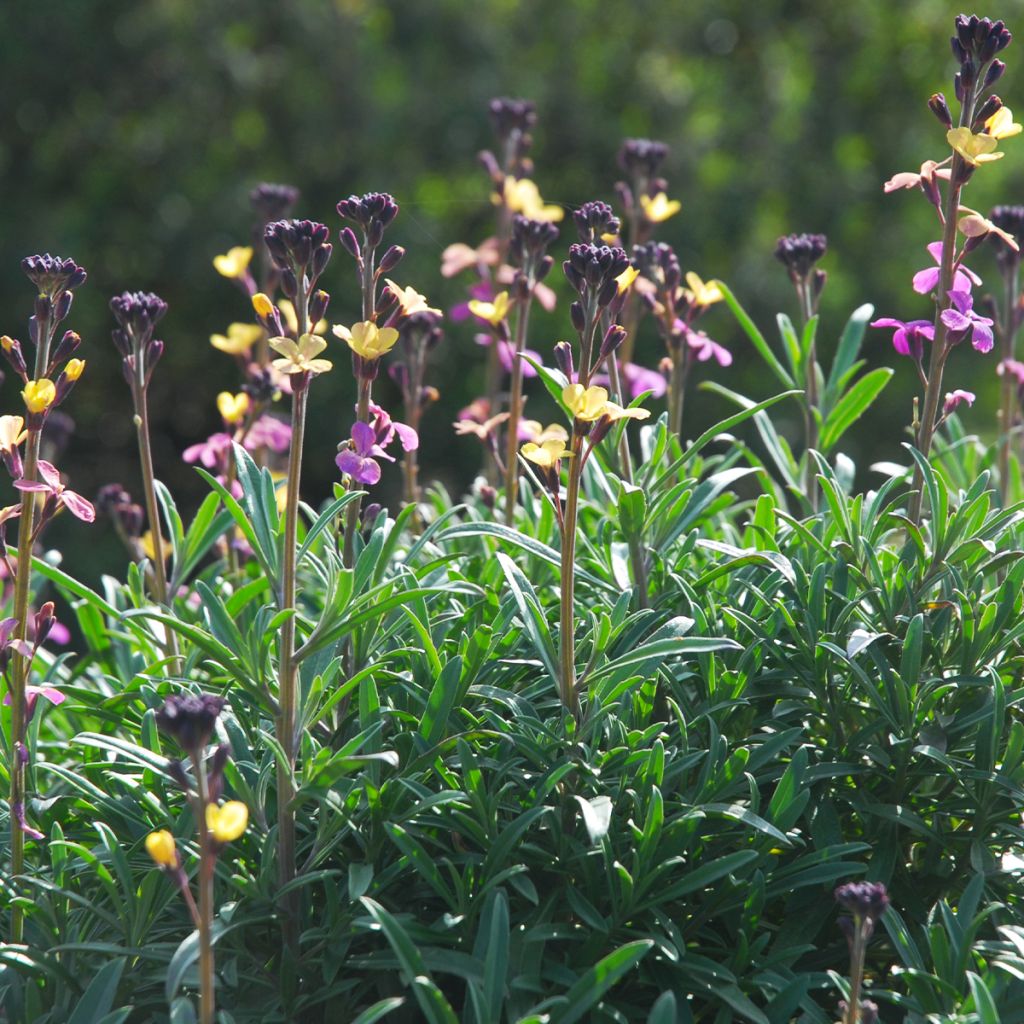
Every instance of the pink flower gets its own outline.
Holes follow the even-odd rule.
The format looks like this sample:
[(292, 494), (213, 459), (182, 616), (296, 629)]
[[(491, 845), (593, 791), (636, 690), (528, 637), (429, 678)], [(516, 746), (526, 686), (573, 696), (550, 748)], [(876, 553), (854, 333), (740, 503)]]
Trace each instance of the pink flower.
[(184, 451), (183, 460), (190, 464), (198, 462), (208, 469), (218, 469), (224, 465), (228, 454), (231, 450), (232, 438), (228, 433), (219, 432), (212, 435), (204, 441), (191, 446)]
[(91, 523), (95, 520), (95, 510), (91, 502), (75, 492), (69, 490), (62, 484), (58, 470), (50, 463), (40, 459), (38, 463), (38, 470), (43, 481), (34, 481), (23, 479), (14, 481), (14, 486), (24, 492), (47, 494), (59, 506), (65, 507), (80, 520)]
[[(51, 686), (38, 687), (33, 685), (26, 685), (25, 690), (25, 704), (26, 720), (30, 721), (34, 715), (37, 699), (42, 697), (49, 701), (53, 706), (58, 706), (65, 701), (66, 695), (56, 688)], [(12, 706), (12, 696), (9, 691), (3, 698), (3, 706)]]
[(994, 339), (992, 330), (993, 320), (979, 315), (973, 309), (973, 301), (970, 291), (954, 290), (949, 291), (949, 297), (953, 304), (952, 308), (943, 311), (940, 318), (948, 331), (952, 342), (956, 343), (970, 335), (973, 347), (978, 351), (984, 353), (990, 352), (994, 345)]
[(723, 367), (729, 367), (733, 360), (731, 353), (725, 348), (711, 339), (703, 332), (695, 331), (684, 325), (688, 345), (695, 350), (697, 359), (703, 363), (713, 358)]
[[(913, 289), (920, 294), (928, 294), (937, 289), (940, 277), (940, 265), (942, 254), (942, 242), (938, 241), (929, 244), (926, 248), (936, 263), (935, 267), (927, 268), (916, 273), (913, 279)], [(970, 293), (972, 285), (981, 285), (982, 281), (974, 272), (962, 266), (956, 270), (954, 278), (953, 289)]]
[(291, 425), (273, 415), (263, 414), (253, 424), (245, 438), (245, 447), (251, 451), (266, 447), (275, 452), (280, 453), (288, 452), (291, 442)]
[(960, 405), (965, 404), (969, 407), (973, 405), (976, 398), (975, 394), (966, 390), (958, 389), (951, 392), (946, 393), (943, 411), (944, 417), (949, 415), (957, 409)]
[(381, 469), (376, 459), (381, 458), (394, 461), (376, 441), (376, 435), (371, 425), (358, 420), (353, 426), (351, 432), (351, 446), (342, 451), (336, 458), (336, 464), (342, 473), (351, 477), (355, 482), (368, 485), (376, 484), (381, 478)]
[(923, 357), (924, 349), (924, 341), (934, 341), (934, 327), (931, 322), (924, 320), (905, 322), (892, 318), (881, 318), (870, 323), (870, 327), (887, 328), (895, 328), (893, 339), (893, 346), (899, 354), (912, 357), (919, 363)]

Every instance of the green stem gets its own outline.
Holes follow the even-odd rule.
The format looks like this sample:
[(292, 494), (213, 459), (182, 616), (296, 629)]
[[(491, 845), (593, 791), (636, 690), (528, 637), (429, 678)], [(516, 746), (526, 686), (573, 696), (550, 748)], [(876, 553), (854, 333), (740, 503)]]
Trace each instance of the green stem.
[(1019, 262), (1015, 259), (1010, 270), (1004, 274), (1004, 310), (1001, 327), (1002, 357), (1004, 368), (1001, 385), (999, 464), (1000, 490), (1004, 507), (1009, 502), (1009, 470), (1013, 428), (1016, 414), (1016, 380), (1005, 365), (1006, 361), (1014, 359), (1017, 330), (1017, 304), (1019, 289)]
[[(135, 380), (132, 388), (135, 407), (135, 421), (143, 483), (143, 490), (153, 547), (153, 573), (154, 595), (158, 604), (169, 609), (169, 598), (162, 530), (155, 488), (155, 478), (148, 415), (147, 389), (141, 376), (144, 368), (140, 353), (136, 358), (139, 369), (139, 378)], [(171, 663), (173, 672), (179, 671), (176, 634), (171, 629), (165, 629), (165, 653)]]
[(682, 339), (678, 339), (676, 350), (672, 354), (672, 367), (669, 384), (668, 406), (669, 418), (669, 429), (671, 434), (681, 438), (685, 383), (687, 374), (685, 345)]
[(525, 347), (532, 299), (532, 283), (531, 290), (525, 299), (519, 304), (514, 339), (514, 354), (511, 370), (511, 385), (507, 431), (505, 518), (506, 525), (513, 527), (518, 493), (519, 470), (518, 457), (518, 426), (522, 414), (523, 394), (523, 369), (521, 357)]
[(209, 803), (209, 791), (204, 762), (201, 754), (192, 759), (198, 787), (198, 799), (195, 804), (200, 853), (199, 874), (199, 906), (198, 911), (200, 998), (199, 1024), (215, 1024), (215, 968), (212, 935), (214, 911), (214, 877), (216, 858), (206, 820), (206, 809)]
[(563, 522), (561, 558), (560, 651), (560, 697), (563, 705), (578, 721), (580, 708), (576, 685), (575, 663), (574, 608), (575, 550), (579, 494), (582, 471), (582, 454), (584, 437), (577, 432), (574, 426), (571, 442), (572, 457), (568, 466), (568, 483)]
[[(280, 887), (284, 887), (296, 877), (294, 786), (296, 750), (297, 663), (295, 657), (295, 614), (287, 618), (281, 628), (280, 637), (277, 738), (284, 754), (284, 760), (278, 764), (277, 804), (278, 808), (278, 870)], [(298, 505), (309, 381), (307, 377), (296, 384), (293, 394), (291, 426), (292, 434), (287, 479), (280, 609), (294, 611), (296, 607), (296, 574)], [(298, 937), (298, 895), (293, 891), (283, 898), (283, 930), (286, 946), (294, 950)], [(300, 282), (296, 303), (300, 338), (308, 329), (308, 298), (304, 282)]]
[[(355, 538), (358, 531), (361, 506), (361, 501), (357, 499), (349, 505), (346, 511), (346, 517), (343, 542), (343, 563), (346, 568), (354, 568), (355, 552)], [(359, 383), (359, 390), (356, 419), (361, 422), (369, 423), (369, 408), (371, 396), (372, 381), (360, 378)]]
[[(818, 512), (818, 490), (815, 465), (811, 455), (812, 450), (817, 450), (819, 441), (818, 422), (815, 414), (819, 407), (818, 384), (818, 369), (816, 353), (816, 342), (812, 342), (807, 356), (805, 368), (805, 490), (813, 513)], [(807, 326), (814, 314), (810, 279), (797, 288), (801, 307), (802, 331), (806, 331)]]

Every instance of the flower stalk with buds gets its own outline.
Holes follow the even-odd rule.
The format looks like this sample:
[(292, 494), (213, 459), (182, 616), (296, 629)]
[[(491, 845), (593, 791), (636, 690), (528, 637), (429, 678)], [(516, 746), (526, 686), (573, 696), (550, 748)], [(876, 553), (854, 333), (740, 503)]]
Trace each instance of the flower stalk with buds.
[(172, 880), (181, 893), (198, 933), (199, 955), (200, 1024), (215, 1024), (215, 968), (213, 942), (215, 903), (214, 885), (217, 859), (225, 846), (241, 837), (248, 825), (248, 808), (240, 801), (219, 802), (223, 787), (223, 775), (229, 752), (227, 744), (218, 745), (210, 755), (207, 748), (225, 702), (222, 698), (208, 694), (170, 696), (157, 714), (157, 722), (162, 731), (173, 738), (184, 751), (191, 778), (183, 761), (171, 760), (168, 764), (169, 773), (184, 793), (192, 811), (197, 833), (199, 854), (198, 881), (199, 900), (197, 906), (173, 836), (169, 831), (162, 829), (148, 835), (144, 844), (152, 859)]
[[(85, 282), (87, 273), (72, 260), (47, 254), (25, 258), (21, 267), (37, 290), (34, 313), (30, 320), (30, 336), (36, 350), (31, 378), (19, 342), (6, 336), (0, 342), (0, 349), (25, 384), (21, 395), (25, 404), (24, 459), (4, 458), (10, 472), (20, 467), (21, 493), (13, 612), (15, 639), (10, 667), (11, 739), (12, 763), (10, 767), (11, 876), (23, 873), (25, 834), (42, 838), (25, 824), (25, 771), (31, 757), (27, 745), (27, 729), (30, 707), (28, 680), (35, 651), (28, 647), (32, 560), (32, 550), (38, 535), (37, 503), (34, 489), (41, 475), (40, 454), (43, 426), (52, 409), (64, 399), (85, 368), (83, 361), (70, 358), (81, 342), (78, 335), (68, 330), (55, 345), (56, 330), (70, 312), (75, 289)], [(12, 907), (10, 942), (22, 942), (25, 913), (20, 903)], [(17, 448), (23, 431), (17, 425), (9, 448)], [(67, 363), (62, 372), (53, 380), (59, 365)]]
[(840, 925), (847, 938), (850, 952), (850, 998), (841, 1004), (842, 1024), (874, 1024), (877, 1020), (877, 1006), (872, 1002), (861, 998), (863, 986), (865, 958), (867, 947), (877, 922), (889, 907), (889, 897), (884, 883), (852, 882), (839, 886), (834, 893), (836, 900), (850, 915), (840, 918)]

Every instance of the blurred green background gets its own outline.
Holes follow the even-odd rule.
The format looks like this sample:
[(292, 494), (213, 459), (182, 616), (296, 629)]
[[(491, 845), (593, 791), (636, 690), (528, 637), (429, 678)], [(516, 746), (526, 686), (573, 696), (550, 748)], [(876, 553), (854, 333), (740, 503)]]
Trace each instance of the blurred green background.
[[(523, 96), (537, 102), (536, 179), (546, 200), (571, 208), (590, 198), (613, 199), (616, 153), (623, 136), (658, 137), (672, 146), (665, 172), (684, 209), (658, 233), (678, 249), (684, 268), (725, 279), (770, 334), (777, 309), (795, 310), (787, 279), (771, 254), (777, 235), (816, 230), (829, 235), (822, 338), (826, 358), (849, 311), (869, 300), (881, 316), (929, 317), (929, 300), (910, 291), (910, 276), (929, 262), (923, 246), (937, 236), (934, 214), (918, 193), (882, 194), (884, 179), (947, 153), (942, 129), (925, 106), (932, 91), (952, 92), (953, 62), (947, 42), (958, 8), (929, 0), (903, 3), (758, 1), (424, 0), (403, 3), (366, 0), (134, 0), (59, 4), (9, 3), (0, 45), (3, 87), (0, 140), (4, 227), (0, 235), (0, 330), (25, 340), (33, 290), (17, 266), (22, 256), (42, 250), (72, 256), (90, 271), (67, 324), (82, 333), (89, 369), (66, 406), (79, 426), (60, 467), (87, 496), (114, 479), (139, 492), (129, 398), (109, 336), (108, 298), (124, 288), (155, 290), (171, 304), (161, 331), (168, 348), (152, 388), (157, 470), (187, 508), (202, 498), (203, 485), (179, 452), (220, 427), (213, 397), (238, 382), (234, 361), (209, 347), (208, 336), (249, 315), (242, 294), (212, 270), (211, 258), (250, 237), (249, 189), (260, 180), (292, 182), (304, 193), (296, 213), (340, 227), (334, 203), (351, 192), (390, 190), (402, 206), (388, 237), (410, 252), (396, 276), (446, 307), (462, 298), (462, 285), (439, 276), (440, 251), (454, 241), (480, 242), (493, 227), (489, 185), (474, 155), (492, 142), (486, 104), (495, 95)], [(422, 473), (459, 493), (471, 481), (480, 457), (474, 441), (452, 437), (452, 417), (482, 386), (484, 362), (468, 324), (454, 324), (435, 358), (432, 376), (444, 399), (426, 414)], [(880, 330), (868, 332), (870, 363), (896, 365), (898, 372), (876, 410), (845, 444), (870, 484), (869, 462), (897, 457), (917, 379)], [(306, 497), (318, 501), (336, 477), (333, 449), (351, 424), (354, 387), (340, 346), (336, 371), (313, 385)], [(125, 565), (108, 523), (86, 527), (66, 517), (50, 534), (71, 569), (91, 579)], [(704, 322), (710, 334), (734, 350), (734, 366), (699, 370), (736, 389), (763, 398), (772, 386), (725, 309), (718, 306)], [(963, 349), (950, 360), (948, 384), (980, 392), (968, 426), (993, 432), (997, 357)], [(975, 175), (966, 198), (977, 209), (1024, 200), (1024, 140), (1006, 142), (1007, 158)], [(332, 294), (331, 321), (350, 323), (358, 316), (358, 293), (350, 259), (338, 248), (322, 283)], [(569, 330), (564, 305), (553, 317), (535, 317), (530, 344), (544, 353)], [(1005, 53), (1009, 68), (998, 90), (1010, 107), (1023, 106), (1020, 43)], [(725, 413), (718, 400), (700, 394), (688, 407), (686, 430), (691, 437)], [(1004, 2), (989, 14), (1024, 32), (1023, 1)], [(638, 351), (652, 366), (663, 353), (649, 326)], [(986, 248), (972, 259), (974, 270), (995, 281), (995, 264)], [(14, 379), (3, 388), (3, 411), (21, 411)], [(535, 388), (528, 412), (546, 417), (545, 400)], [(381, 491), (396, 494), (400, 471), (390, 468)], [(382, 376), (380, 396), (391, 403), (397, 394)], [(796, 408), (783, 412), (798, 435)], [(573, 238), (565, 225), (558, 252)]]

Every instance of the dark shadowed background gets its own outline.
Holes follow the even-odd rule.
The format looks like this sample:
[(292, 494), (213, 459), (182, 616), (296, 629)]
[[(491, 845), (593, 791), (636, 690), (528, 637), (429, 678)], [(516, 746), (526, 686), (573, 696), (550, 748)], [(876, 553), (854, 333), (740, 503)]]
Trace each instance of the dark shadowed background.
[[(0, 166), (4, 215), (0, 241), (0, 331), (25, 339), (33, 288), (18, 270), (23, 255), (46, 251), (72, 256), (90, 272), (67, 325), (81, 332), (88, 369), (66, 407), (79, 426), (60, 467), (87, 496), (112, 479), (139, 490), (129, 399), (110, 338), (109, 296), (125, 288), (155, 290), (171, 305), (161, 331), (168, 347), (152, 388), (157, 471), (189, 509), (205, 487), (179, 453), (220, 426), (213, 397), (238, 381), (234, 360), (210, 348), (208, 336), (249, 315), (242, 294), (212, 270), (211, 257), (249, 239), (248, 189), (261, 180), (292, 182), (304, 193), (296, 212), (340, 228), (335, 202), (353, 191), (390, 190), (402, 206), (388, 237), (410, 252), (395, 276), (445, 308), (462, 298), (460, 282), (440, 279), (439, 253), (453, 241), (480, 242), (493, 226), (488, 182), (474, 155), (492, 142), (485, 105), (495, 95), (525, 96), (537, 102), (536, 179), (546, 200), (573, 207), (588, 199), (612, 200), (616, 150), (625, 135), (661, 138), (673, 149), (664, 171), (684, 209), (658, 232), (678, 250), (684, 269), (725, 279), (772, 337), (776, 310), (796, 311), (784, 272), (771, 255), (777, 235), (816, 230), (829, 235), (821, 342), (826, 358), (849, 311), (869, 300), (882, 316), (928, 317), (928, 300), (910, 291), (910, 276), (929, 261), (923, 246), (938, 235), (930, 208), (917, 193), (881, 194), (885, 178), (948, 152), (941, 127), (925, 106), (930, 92), (950, 92), (954, 67), (948, 40), (956, 7), (930, 0), (894, 5), (884, 0), (679, 2), (568, 0), (424, 0), (383, 3), (366, 0), (138, 0), (9, 5), (1, 40)], [(454, 494), (466, 487), (479, 463), (474, 441), (452, 438), (451, 419), (483, 384), (483, 359), (467, 324), (455, 324), (435, 356), (432, 378), (444, 399), (427, 413), (423, 439), (424, 479), (440, 478)], [(336, 371), (313, 384), (305, 496), (318, 501), (336, 477), (333, 449), (351, 424), (354, 390), (346, 354), (336, 342)], [(875, 411), (844, 444), (862, 470), (877, 459), (898, 457), (916, 377), (904, 362)], [(67, 566), (93, 580), (103, 571), (120, 572), (125, 561), (107, 523), (88, 527), (71, 520), (57, 523), (49, 539), (65, 552)], [(734, 350), (734, 366), (697, 372), (759, 398), (772, 386), (723, 306), (704, 321), (711, 335)], [(993, 432), (996, 358), (964, 349), (950, 361), (948, 384), (980, 393), (966, 423), (984, 434)], [(1024, 202), (1024, 141), (1006, 142), (1007, 158), (977, 174), (967, 190), (967, 203), (985, 212), (996, 202)], [(358, 293), (350, 259), (339, 248), (321, 284), (332, 293), (331, 322), (357, 320)], [(564, 301), (555, 316), (534, 318), (530, 345), (543, 353), (568, 332)], [(686, 433), (691, 436), (727, 413), (718, 400), (699, 393), (687, 410)], [(1022, 106), (1019, 44), (1012, 45), (999, 92), (1011, 107)], [(1024, 4), (1015, 0), (980, 11), (1024, 32)], [(870, 362), (897, 364), (888, 335), (871, 330), (866, 347)], [(640, 359), (653, 365), (662, 351), (650, 332), (639, 342)], [(15, 380), (3, 387), (2, 412), (21, 411)], [(994, 277), (994, 262), (985, 250), (971, 264), (983, 277)], [(547, 419), (546, 400), (534, 389), (529, 412)], [(388, 469), (382, 493), (397, 489), (399, 471)], [(392, 403), (396, 394), (385, 380), (378, 393)], [(564, 225), (559, 257), (573, 233)]]

